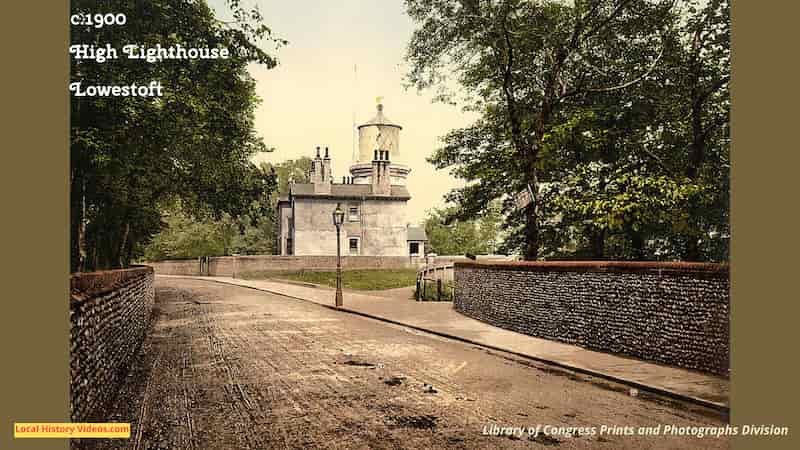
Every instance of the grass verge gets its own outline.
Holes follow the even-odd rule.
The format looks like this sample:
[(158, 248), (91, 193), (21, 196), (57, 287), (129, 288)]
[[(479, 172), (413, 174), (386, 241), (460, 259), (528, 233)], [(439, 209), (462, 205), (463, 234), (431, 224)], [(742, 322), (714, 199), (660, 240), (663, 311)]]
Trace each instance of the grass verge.
[[(416, 281), (416, 269), (377, 269), (373, 270), (350, 270), (342, 272), (343, 287), (356, 290), (384, 290), (410, 286), (414, 286)], [(336, 283), (336, 271), (270, 272), (262, 272), (250, 272), (239, 274), (242, 279), (283, 279), (317, 284), (335, 287)]]

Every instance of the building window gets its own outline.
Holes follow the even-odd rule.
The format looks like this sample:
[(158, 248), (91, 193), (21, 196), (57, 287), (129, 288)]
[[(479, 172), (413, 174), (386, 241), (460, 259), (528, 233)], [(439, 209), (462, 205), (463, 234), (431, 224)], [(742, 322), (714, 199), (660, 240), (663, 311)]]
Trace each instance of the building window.
[(359, 221), (359, 214), (358, 207), (356, 206), (350, 206), (349, 209), (349, 215), (348, 220), (351, 222), (355, 222)]
[(359, 253), (359, 239), (357, 238), (349, 238), (349, 253), (352, 255), (358, 255)]
[(293, 242), (292, 238), (287, 238), (286, 241), (286, 255), (293, 255)]
[(412, 242), (411, 244), (410, 242), (409, 251), (410, 255), (418, 255), (419, 253), (419, 243), (417, 242)]

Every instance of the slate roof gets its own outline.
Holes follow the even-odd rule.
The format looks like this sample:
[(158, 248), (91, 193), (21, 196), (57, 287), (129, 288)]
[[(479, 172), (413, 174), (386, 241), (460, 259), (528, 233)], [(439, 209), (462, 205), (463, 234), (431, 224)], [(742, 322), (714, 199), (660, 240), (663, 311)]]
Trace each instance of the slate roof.
[(314, 184), (308, 183), (290, 185), (291, 195), (295, 197), (341, 198), (357, 199), (366, 198), (408, 200), (411, 198), (409, 192), (405, 186), (397, 185), (391, 185), (391, 195), (372, 195), (370, 184), (331, 184), (331, 194), (314, 193)]
[(425, 228), (421, 226), (407, 226), (407, 241), (428, 241), (427, 234), (426, 236)]

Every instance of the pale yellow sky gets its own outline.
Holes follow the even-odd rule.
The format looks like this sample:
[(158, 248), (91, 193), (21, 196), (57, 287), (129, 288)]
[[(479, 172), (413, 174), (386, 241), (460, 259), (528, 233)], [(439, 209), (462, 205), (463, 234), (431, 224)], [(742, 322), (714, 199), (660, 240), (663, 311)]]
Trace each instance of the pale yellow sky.
[[(258, 0), (261, 11), (276, 35), (288, 40), (290, 44), (276, 52), (281, 65), (271, 70), (253, 66), (251, 72), (257, 82), (257, 93), (263, 101), (256, 114), (256, 129), (269, 147), (276, 147), (275, 152), (258, 156), (258, 160), (275, 162), (313, 155), (314, 146), (330, 146), (336, 179), (346, 174), (352, 159), (352, 118), (354, 109), (357, 124), (363, 123), (375, 114), (375, 97), (382, 95), (385, 115), (403, 127), (400, 138), (400, 149), (412, 171), (407, 182), (412, 196), (408, 206), (408, 220), (416, 224), (425, 217), (426, 210), (443, 204), (442, 196), (451, 188), (462, 184), (444, 171), (437, 171), (425, 160), (438, 146), (438, 138), (452, 129), (467, 125), (475, 118), (452, 106), (431, 103), (431, 93), (417, 94), (415, 89), (404, 90), (402, 80), (405, 71), (403, 57), (414, 23), (406, 16), (402, 0), (360, 1), (299, 0), (291, 2), (271, 0)], [(357, 65), (357, 85), (354, 79), (354, 65)]]

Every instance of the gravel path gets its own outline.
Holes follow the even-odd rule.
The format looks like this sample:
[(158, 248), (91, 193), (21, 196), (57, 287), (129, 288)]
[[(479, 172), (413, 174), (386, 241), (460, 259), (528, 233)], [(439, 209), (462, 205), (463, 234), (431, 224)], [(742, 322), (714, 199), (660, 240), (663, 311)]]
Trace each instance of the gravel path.
[(650, 426), (661, 424), (723, 427), (726, 419), (704, 409), (645, 395), (631, 396), (628, 388), (475, 347), (321, 307), (315, 304), (239, 287), (186, 279), (158, 279), (154, 326), (114, 404), (108, 412), (108, 421), (127, 421), (134, 424), (130, 441), (97, 440), (73, 441), (74, 449), (172, 449), (365, 448), (533, 448), (664, 449), (729, 448), (726, 438), (602, 435), (515, 437), (483, 435), (493, 424), (501, 427), (546, 425), (559, 427)]

